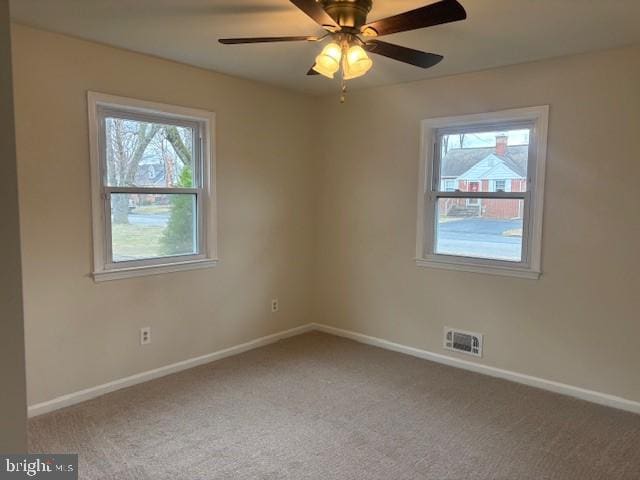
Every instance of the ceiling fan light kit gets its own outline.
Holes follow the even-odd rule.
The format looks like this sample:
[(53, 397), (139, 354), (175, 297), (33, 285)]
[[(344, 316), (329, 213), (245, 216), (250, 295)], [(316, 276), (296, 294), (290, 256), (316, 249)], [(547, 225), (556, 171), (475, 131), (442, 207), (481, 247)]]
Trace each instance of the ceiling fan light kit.
[(328, 78), (333, 79), (335, 74), (342, 68), (342, 79), (349, 80), (365, 75), (371, 68), (373, 63), (364, 50), (361, 45), (352, 45), (346, 37), (340, 40), (340, 44), (334, 41), (326, 45), (322, 51), (316, 58), (316, 62), (312, 68), (315, 71)]
[(380, 41), (376, 37), (454, 22), (466, 19), (466, 11), (457, 0), (441, 0), (426, 6), (387, 18), (367, 23), (367, 17), (372, 7), (372, 0), (289, 0), (328, 32), (322, 37), (310, 36), (241, 38), (219, 39), (222, 44), (242, 44), (299, 41), (320, 42), (327, 38), (332, 39), (320, 52), (307, 75), (320, 74), (332, 80), (337, 72), (341, 72), (342, 92), (341, 101), (345, 101), (346, 81), (363, 76), (372, 68), (373, 62), (366, 53), (373, 53), (422, 68), (429, 68), (439, 63), (443, 58), (442, 56)]

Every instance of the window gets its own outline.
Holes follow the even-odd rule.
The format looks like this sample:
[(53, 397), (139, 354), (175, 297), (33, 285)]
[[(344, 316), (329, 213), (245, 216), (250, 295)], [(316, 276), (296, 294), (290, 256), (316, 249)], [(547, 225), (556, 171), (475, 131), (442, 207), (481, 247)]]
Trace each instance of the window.
[(214, 266), (216, 262), (215, 211), (213, 180), (214, 167), (211, 146), (214, 115), (210, 112), (158, 104), (90, 92), (88, 96), (90, 129), (92, 189), (94, 265), (94, 277), (96, 281)]
[(444, 181), (444, 185), (443, 189), (448, 192), (452, 192), (456, 190), (456, 183), (454, 179), (446, 179), (442, 181)]
[(508, 182), (505, 180), (494, 180), (494, 190), (492, 191), (501, 192), (506, 192), (507, 190), (506, 183)]
[[(534, 278), (540, 276), (542, 217), (548, 110), (545, 106), (458, 117), (424, 120), (423, 125), (423, 149), (421, 161), (417, 253), (417, 265), (422, 266)], [(458, 186), (454, 191), (448, 188), (450, 179)]]

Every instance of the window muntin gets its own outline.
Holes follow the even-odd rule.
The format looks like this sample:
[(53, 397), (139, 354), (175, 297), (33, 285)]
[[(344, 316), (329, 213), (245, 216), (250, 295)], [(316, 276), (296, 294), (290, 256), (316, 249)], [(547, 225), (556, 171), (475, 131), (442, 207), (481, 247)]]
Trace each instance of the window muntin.
[[(548, 106), (542, 106), (454, 117), (423, 120), (423, 158), (420, 175), (421, 190), (418, 211), (417, 260), (419, 266), (478, 272), (538, 279), (540, 273), (542, 216), (548, 111)], [(456, 149), (464, 149), (456, 170), (448, 152)], [(475, 149), (494, 154), (464, 160)], [(451, 192), (449, 180), (455, 180), (456, 189)], [(458, 212), (448, 212), (454, 206)]]
[(216, 265), (214, 185), (214, 165), (211, 145), (214, 115), (206, 111), (160, 104), (89, 92), (89, 106), (94, 244), (94, 277), (97, 281), (207, 267)]

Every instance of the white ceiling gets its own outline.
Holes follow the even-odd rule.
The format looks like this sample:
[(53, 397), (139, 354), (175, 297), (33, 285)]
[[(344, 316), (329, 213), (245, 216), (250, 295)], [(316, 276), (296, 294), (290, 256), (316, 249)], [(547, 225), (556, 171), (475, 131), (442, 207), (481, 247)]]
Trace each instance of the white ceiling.
[[(324, 93), (337, 89), (335, 83), (323, 77), (309, 77), (305, 75), (321, 46), (308, 42), (230, 46), (219, 45), (217, 38), (225, 37), (295, 35), (317, 34), (323, 30), (286, 0), (11, 0), (12, 17), (18, 22), (243, 77), (310, 93)], [(374, 68), (366, 77), (351, 82), (352, 88), (398, 83), (614, 47), (640, 43), (640, 0), (460, 0), (469, 14), (466, 21), (388, 36), (383, 40), (444, 55), (445, 60), (432, 69), (424, 70), (374, 55)], [(381, 18), (428, 4), (431, 0), (375, 0), (369, 20)]]

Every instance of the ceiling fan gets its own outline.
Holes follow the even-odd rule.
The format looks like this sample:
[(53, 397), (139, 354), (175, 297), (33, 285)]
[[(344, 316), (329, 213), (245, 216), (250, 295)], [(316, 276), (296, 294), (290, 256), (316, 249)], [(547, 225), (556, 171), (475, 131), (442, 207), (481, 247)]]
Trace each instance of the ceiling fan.
[(328, 38), (331, 40), (316, 58), (314, 64), (306, 75), (323, 75), (331, 79), (340, 71), (344, 93), (346, 90), (345, 81), (362, 76), (370, 70), (373, 63), (366, 52), (373, 53), (422, 68), (430, 68), (437, 64), (444, 58), (440, 55), (421, 51), (377, 40), (376, 37), (428, 27), (463, 20), (467, 17), (465, 9), (457, 0), (441, 0), (432, 4), (390, 17), (367, 23), (367, 17), (372, 7), (372, 0), (289, 0), (328, 32), (321, 36), (299, 36), (243, 38), (227, 38), (218, 40), (223, 44), (245, 44), (300, 41), (319, 42)]

